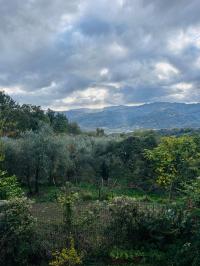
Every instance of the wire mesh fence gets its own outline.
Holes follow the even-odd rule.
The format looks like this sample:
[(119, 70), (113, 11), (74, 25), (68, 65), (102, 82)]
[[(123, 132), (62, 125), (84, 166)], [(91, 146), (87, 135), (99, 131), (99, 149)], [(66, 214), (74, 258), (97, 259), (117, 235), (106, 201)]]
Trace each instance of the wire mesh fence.
[[(78, 204), (74, 209), (74, 223), (70, 230), (73, 234), (78, 243), (81, 242), (85, 246), (89, 245), (89, 242), (93, 244), (94, 249), (98, 249), (98, 246), (102, 244), (103, 239), (99, 238), (105, 238), (110, 239), (114, 237), (114, 236), (107, 234), (105, 236), (105, 230), (108, 226), (112, 218), (112, 214), (108, 208), (100, 208), (101, 211), (95, 212), (91, 203)], [(60, 205), (56, 203), (37, 203), (32, 205), (32, 215), (36, 218), (37, 228), (37, 232), (40, 237), (42, 245), (48, 250), (57, 250), (65, 246), (69, 236), (69, 231), (64, 222), (64, 216), (63, 211)], [(169, 214), (174, 211), (170, 206), (153, 203), (143, 202), (134, 202), (134, 206), (137, 210), (137, 215), (148, 216), (157, 215), (161, 217), (167, 213)]]
[[(93, 201), (84, 202), (80, 201), (73, 208), (73, 222), (71, 227), (69, 228), (65, 221), (63, 209), (60, 204), (51, 202), (43, 203), (36, 203), (32, 204), (31, 212), (36, 221), (37, 237), (39, 237), (40, 247), (48, 257), (51, 257), (52, 252), (57, 250), (59, 251), (64, 248), (69, 244), (69, 238), (71, 234), (75, 241), (78, 250), (84, 250), (91, 254), (96, 254), (105, 247), (108, 249), (108, 243), (120, 243), (120, 237), (123, 237), (123, 222), (126, 226), (127, 220), (123, 221), (123, 217), (119, 217), (120, 213), (118, 209), (116, 215), (112, 211), (112, 201), (99, 202)], [(130, 212), (130, 216), (125, 213), (125, 219), (129, 217), (139, 221), (140, 225), (143, 220), (142, 218), (146, 219), (150, 222), (152, 217), (156, 217), (157, 221), (160, 219), (158, 226), (163, 229), (162, 223), (166, 221), (166, 217), (169, 217), (169, 223), (176, 223), (180, 213), (180, 221), (182, 210), (171, 205), (167, 205), (149, 202), (129, 201), (129, 207), (135, 208), (136, 212)], [(99, 266), (108, 264), (101, 264), (100, 258), (96, 257), (87, 262), (87, 266), (99, 265)], [(114, 219), (121, 219), (121, 227), (110, 230), (110, 225), (113, 226)], [(115, 207), (119, 208), (126, 209), (126, 202), (120, 205), (120, 202), (115, 202)], [(161, 218), (165, 216), (165, 220)]]

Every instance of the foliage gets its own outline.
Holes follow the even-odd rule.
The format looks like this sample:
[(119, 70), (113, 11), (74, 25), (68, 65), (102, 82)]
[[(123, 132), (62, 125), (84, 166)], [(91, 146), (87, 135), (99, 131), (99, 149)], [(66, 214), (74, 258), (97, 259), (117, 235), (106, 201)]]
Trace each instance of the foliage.
[(5, 150), (5, 160), (4, 164), (6, 168), (10, 174), (15, 174), (20, 177), (22, 183), (28, 187), (30, 194), (37, 193), (39, 192), (39, 186), (43, 184), (55, 185), (62, 181), (66, 177), (66, 173), (71, 169), (72, 165), (72, 161), (69, 154), (67, 147), (68, 144), (63, 141), (66, 139), (61, 139), (54, 135), (50, 127), (45, 126), (45, 127), (40, 128), (40, 130), (36, 132), (32, 132), (32, 131), (24, 133), (20, 139), (12, 140), (14, 139), (5, 140), (4, 144)]
[(185, 180), (193, 178), (197, 176), (199, 171), (198, 167), (195, 167), (195, 162), (199, 159), (199, 155), (196, 143), (192, 138), (187, 136), (177, 138), (175, 137), (166, 137), (162, 138), (160, 143), (157, 147), (150, 151), (146, 151), (147, 158), (153, 162), (153, 164), (157, 178), (157, 182), (159, 185), (169, 189), (169, 198), (173, 190), (179, 184)]
[(62, 252), (55, 252), (52, 254), (54, 258), (49, 264), (51, 266), (72, 266), (81, 265), (82, 263), (82, 255), (79, 255), (75, 248), (74, 244), (74, 240), (75, 239), (71, 238), (70, 243), (70, 247), (68, 248), (64, 248), (60, 251)]
[(16, 176), (6, 176), (6, 173), (4, 172), (0, 172), (0, 200), (4, 200), (11, 199), (15, 197), (21, 197), (23, 196), (23, 192), (17, 180)]
[[(86, 259), (98, 260), (98, 258), (107, 258), (111, 256), (114, 263), (123, 262), (123, 266), (128, 262), (136, 263), (137, 260), (145, 264), (154, 266), (162, 263), (167, 266), (176, 265), (189, 265), (184, 262), (184, 250), (187, 251), (187, 259), (185, 259), (189, 264), (197, 266), (194, 262), (199, 260), (198, 254), (199, 246), (199, 231), (198, 216), (189, 210), (183, 208), (183, 205), (172, 204), (168, 205), (162, 205), (150, 202), (139, 202), (131, 198), (125, 197), (118, 197), (109, 201), (79, 202), (73, 206), (73, 226), (71, 232), (77, 244), (78, 250), (82, 250), (87, 256)], [(69, 234), (67, 230), (61, 232), (68, 238)], [(61, 239), (53, 238), (54, 241), (61, 241)], [(178, 264), (178, 261), (182, 261), (183, 264)], [(51, 231), (52, 237), (55, 234)], [(53, 214), (50, 211), (50, 216)]]
[(165, 257), (163, 252), (161, 252), (158, 250), (147, 250), (149, 251), (141, 250), (126, 250), (115, 247), (114, 247), (110, 253), (110, 255), (111, 259), (115, 262), (130, 262), (138, 264), (139, 263), (154, 263), (154, 265), (159, 265), (158, 263), (162, 262), (164, 258)]
[(194, 233), (195, 227), (196, 226), (194, 218), (189, 212), (177, 206), (171, 206), (162, 208), (157, 205), (155, 209), (151, 204), (134, 202), (132, 199), (121, 197), (112, 200), (109, 206), (111, 213), (111, 221), (106, 232), (111, 235), (109, 239), (110, 243), (110, 246), (116, 246), (125, 249), (136, 249), (141, 251), (150, 252), (151, 248), (159, 253), (165, 250), (169, 250), (171, 245), (182, 243), (182, 245), (191, 238)]
[(100, 128), (96, 128), (96, 136), (104, 136), (105, 134), (104, 129)]
[(2, 213), (1, 219), (0, 236), (1, 234), (0, 243), (0, 258), (3, 265), (17, 265), (21, 266), (22, 265), (26, 265), (36, 251), (35, 233), (34, 220), (30, 212), (30, 204), (26, 198), (14, 198), (6, 204), (6, 206)]
[(184, 199), (190, 208), (195, 207), (200, 208), (200, 179), (197, 179), (192, 182), (183, 184), (183, 188), (181, 190), (182, 195), (183, 193)]
[(144, 252), (137, 250), (126, 250), (120, 249), (115, 247), (110, 253), (110, 257), (114, 260), (118, 260), (131, 261), (133, 262), (135, 258), (140, 257), (144, 257)]
[(80, 196), (83, 201), (90, 201), (94, 199), (93, 194), (91, 191), (81, 191)]
[(108, 229), (108, 231), (112, 231), (112, 237), (111, 241), (112, 241), (117, 244), (124, 243), (125, 246), (129, 236), (130, 230), (130, 228), (133, 228), (133, 226), (136, 226), (136, 221), (138, 214), (138, 209), (136, 204), (135, 206), (135, 200), (131, 198), (125, 197), (116, 197), (110, 201), (109, 206), (108, 205), (112, 218), (111, 223)]
[[(21, 197), (23, 194), (22, 190), (20, 186), (16, 177), (17, 176), (8, 176), (6, 172), (0, 169), (0, 200), (5, 200), (10, 199), (14, 197)], [(4, 158), (2, 150), (1, 142), (0, 144), (0, 163), (3, 162)]]
[(62, 189), (62, 194), (58, 197), (58, 201), (61, 205), (63, 209), (63, 215), (66, 232), (67, 230), (68, 234), (70, 234), (72, 229), (73, 223), (73, 210), (75, 201), (77, 201), (78, 197), (78, 193), (73, 192), (72, 188), (71, 190), (71, 185), (70, 183), (66, 183), (64, 187)]
[(67, 181), (77, 182), (83, 179), (91, 179), (95, 182), (98, 175), (97, 162), (100, 162), (100, 159), (95, 157), (97, 147), (104, 145), (106, 146), (111, 140), (110, 139), (92, 138), (84, 136), (55, 135), (49, 127), (43, 125), (39, 130), (34, 132), (30, 131), (23, 134), (20, 138), (14, 139), (3, 139), (3, 144), (5, 152), (5, 160), (3, 165), (10, 175), (14, 174), (18, 177), (22, 184), (26, 185), (29, 191), (29, 194), (38, 194), (41, 186), (43, 185), (58, 186), (63, 184)]
[(56, 113), (49, 109), (46, 114), (39, 106), (32, 105), (26, 104), (20, 105), (13, 100), (10, 96), (1, 91), (0, 94), (0, 124), (2, 131), (3, 136), (17, 136), (21, 133), (30, 130), (34, 130), (32, 131), (38, 130), (41, 124), (47, 124), (51, 126), (55, 133), (65, 133), (80, 134), (81, 130), (76, 123), (69, 123), (65, 115), (60, 113)]

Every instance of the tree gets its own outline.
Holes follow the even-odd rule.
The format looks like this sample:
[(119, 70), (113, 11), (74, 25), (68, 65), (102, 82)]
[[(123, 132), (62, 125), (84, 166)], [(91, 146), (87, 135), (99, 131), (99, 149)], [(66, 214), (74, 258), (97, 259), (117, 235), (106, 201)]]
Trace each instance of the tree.
[(25, 104), (24, 104), (18, 108), (18, 112), (16, 122), (17, 120), (17, 128), (19, 131), (20, 132), (24, 132), (28, 130), (34, 130), (32, 131), (38, 130), (41, 126), (41, 124), (46, 124), (49, 122), (47, 117), (43, 110), (42, 110), (40, 106), (31, 105)]
[(56, 133), (63, 133), (80, 134), (81, 131), (77, 123), (73, 122), (70, 123), (64, 113), (55, 112), (50, 109), (48, 109), (46, 113), (42, 110), (40, 106), (33, 105), (27, 104), (20, 105), (15, 102), (10, 96), (5, 94), (4, 92), (0, 92), (0, 127), (2, 128), (2, 132), (3, 136), (10, 136), (14, 137), (18, 136), (26, 131), (30, 130), (37, 131), (42, 125), (47, 124), (51, 126)]
[(105, 135), (104, 129), (100, 128), (96, 128), (96, 136), (97, 136), (101, 137)]
[(53, 125), (55, 118), (55, 112), (53, 110), (49, 109), (47, 111), (47, 113), (46, 113), (50, 123), (50, 126), (54, 126)]
[(102, 162), (101, 169), (101, 174), (102, 178), (104, 181), (108, 181), (109, 175), (109, 168), (105, 160)]
[[(56, 134), (53, 132), (52, 128), (44, 124), (38, 131), (28, 131), (24, 133), (18, 138), (4, 138), (3, 142), (5, 153), (5, 160), (3, 165), (10, 175), (15, 175), (19, 177), (20, 182), (28, 187), (29, 194), (38, 193), (41, 184), (56, 185), (60, 184), (69, 179), (68, 173), (70, 172), (77, 173), (80, 162), (79, 158), (80, 156), (80, 150), (75, 149), (78, 144), (78, 139), (76, 142), (73, 136)], [(69, 177), (74, 179), (74, 174)]]
[(185, 202), (190, 206), (187, 207), (195, 207), (200, 208), (200, 180), (199, 178), (191, 182), (183, 184), (183, 188), (181, 189), (181, 193), (183, 194)]
[(48, 119), (43, 110), (41, 110), (40, 106), (30, 105), (26, 104), (22, 105), (21, 106), (14, 101), (11, 97), (7, 95), (3, 92), (0, 92), (0, 118), (3, 136), (16, 136), (20, 134), (21, 132), (25, 132), (27, 130), (36, 130), (40, 127), (41, 123), (48, 123)]
[(30, 151), (32, 155), (32, 164), (31, 166), (33, 170), (34, 174), (34, 192), (36, 195), (39, 191), (39, 183), (41, 183), (45, 181), (40, 179), (46, 177), (47, 175), (48, 158), (47, 153), (48, 148), (49, 136), (52, 132), (50, 128), (45, 126), (41, 128), (38, 132), (29, 132), (25, 135), (27, 138), (30, 144)]
[(81, 134), (81, 130), (77, 123), (75, 122), (71, 122), (70, 124), (69, 122), (68, 128), (68, 132), (75, 135)]
[(198, 152), (197, 146), (193, 138), (188, 136), (184, 136), (179, 138), (173, 137), (163, 137), (160, 143), (157, 147), (152, 150), (146, 150), (146, 156), (149, 160), (153, 162), (153, 166), (157, 179), (157, 184), (166, 188), (169, 190), (169, 198), (170, 200), (173, 190), (177, 188), (178, 184), (186, 180), (191, 179), (197, 176), (199, 171), (198, 167), (195, 166), (195, 162), (200, 159), (200, 155)]
[(57, 113), (53, 111), (50, 109), (48, 109), (47, 113), (47, 117), (48, 117), (50, 122), (50, 126), (53, 128), (56, 133), (67, 133), (69, 128), (69, 125), (68, 120), (65, 115), (61, 113)]
[(6, 135), (12, 134), (13, 131), (16, 125), (16, 111), (19, 106), (18, 106), (12, 98), (4, 93), (5, 92), (0, 91), (0, 121), (1, 133), (3, 136)]

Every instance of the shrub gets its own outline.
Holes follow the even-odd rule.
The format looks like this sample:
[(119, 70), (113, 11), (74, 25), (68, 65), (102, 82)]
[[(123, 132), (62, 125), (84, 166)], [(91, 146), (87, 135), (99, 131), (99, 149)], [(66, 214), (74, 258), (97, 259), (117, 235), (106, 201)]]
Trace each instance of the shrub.
[(188, 207), (195, 207), (200, 208), (200, 179), (198, 179), (188, 184), (184, 184), (183, 187), (182, 191), (181, 191), (184, 196), (184, 201), (185, 199), (186, 204), (188, 204)]
[(6, 176), (6, 173), (1, 171), (0, 172), (0, 200), (4, 200), (11, 199), (15, 197), (22, 197), (23, 195), (22, 189), (21, 189), (17, 180), (16, 176)]
[(74, 205), (76, 201), (77, 201), (79, 196), (78, 193), (69, 192), (69, 193), (65, 191), (65, 193), (63, 193), (58, 197), (58, 201), (61, 205), (63, 210), (63, 220), (66, 232), (66, 233), (70, 234), (72, 230), (74, 217)]
[(110, 240), (110, 247), (117, 245), (117, 247), (125, 249), (150, 250), (150, 249), (160, 251), (167, 250), (173, 243), (184, 243), (190, 238), (194, 231), (194, 224), (193, 219), (188, 212), (173, 206), (163, 208), (159, 204), (155, 205), (139, 202), (141, 203), (136, 203), (131, 198), (119, 197), (112, 200), (109, 205), (111, 216), (111, 221), (107, 229), (107, 234)]
[(19, 265), (19, 266), (23, 265), (27, 265), (29, 261), (33, 255), (36, 248), (34, 240), (35, 240), (35, 233), (34, 220), (30, 212), (30, 204), (26, 198), (16, 198), (8, 202), (5, 207), (1, 214), (1, 222), (0, 233), (1, 237), (0, 242), (1, 249), (0, 250), (0, 260), (3, 264), (1, 265)]
[(80, 196), (83, 201), (90, 201), (94, 199), (93, 193), (89, 191), (81, 191)]
[(148, 251), (142, 250), (126, 250), (118, 248), (115, 247), (110, 253), (110, 256), (113, 262), (116, 263), (118, 262), (123, 263), (134, 263), (134, 265), (140, 263), (149, 263), (153, 262), (154, 264), (152, 265), (160, 265), (159, 263), (163, 260), (164, 256), (163, 252), (161, 252), (157, 250), (153, 250), (149, 249)]
[(60, 251), (62, 252), (55, 252), (52, 254), (54, 258), (49, 264), (51, 266), (72, 266), (81, 265), (82, 263), (82, 255), (79, 255), (75, 248), (74, 244), (74, 240), (75, 239), (71, 238), (70, 243), (70, 247), (68, 248), (64, 248)]
[(76, 212), (74, 227), (74, 236), (77, 241), (78, 246), (80, 250), (84, 251), (89, 256), (102, 256), (108, 251), (109, 245), (107, 237), (104, 233), (105, 230), (109, 221), (109, 215), (107, 207), (107, 203), (104, 201), (95, 201), (90, 204), (84, 204), (84, 209), (83, 206)]
[(147, 195), (145, 195), (141, 197), (140, 196), (139, 201), (144, 202), (152, 202), (152, 199)]
[(106, 233), (109, 235), (111, 242), (115, 243), (116, 244), (127, 244), (127, 242), (129, 238), (129, 236), (132, 237), (133, 230), (135, 230), (137, 226), (136, 221), (138, 217), (138, 208), (134, 199), (126, 197), (117, 197), (110, 201), (110, 202), (108, 207), (111, 215), (111, 221)]

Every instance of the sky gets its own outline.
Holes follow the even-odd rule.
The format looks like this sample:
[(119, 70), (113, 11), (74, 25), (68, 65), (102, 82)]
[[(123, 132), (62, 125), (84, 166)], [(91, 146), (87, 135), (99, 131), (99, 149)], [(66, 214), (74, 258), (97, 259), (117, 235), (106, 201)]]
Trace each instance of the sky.
[(65, 110), (77, 108), (99, 108), (115, 105), (136, 105), (145, 103), (162, 101), (177, 102), (200, 102), (200, 0), (75, 0), (0, 0), (0, 90), (3, 90), (20, 103), (28, 103), (40, 106), (45, 109), (50, 108), (56, 110)]

